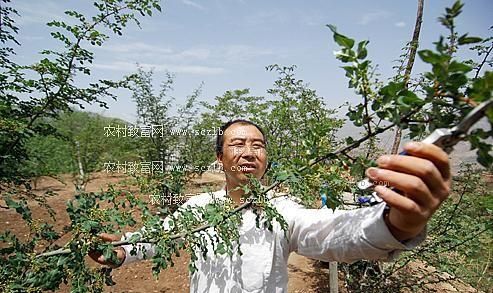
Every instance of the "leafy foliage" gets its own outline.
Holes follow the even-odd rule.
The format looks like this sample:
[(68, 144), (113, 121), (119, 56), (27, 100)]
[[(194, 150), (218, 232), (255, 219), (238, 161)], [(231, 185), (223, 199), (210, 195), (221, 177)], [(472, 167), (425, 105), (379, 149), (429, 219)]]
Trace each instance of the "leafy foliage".
[[(60, 174), (73, 174), (75, 178), (79, 172), (78, 159), (79, 153), (82, 167), (86, 174), (102, 170), (107, 161), (133, 161), (137, 159), (138, 141), (135, 137), (125, 140), (112, 136), (105, 135), (104, 127), (127, 124), (121, 120), (104, 117), (96, 114), (78, 111), (74, 110), (70, 112), (63, 112), (57, 119), (50, 122), (42, 122), (51, 124), (56, 132), (52, 135), (47, 136), (41, 135), (35, 135), (26, 141), (25, 145), (29, 159), (24, 164), (21, 172), (35, 179), (39, 176), (51, 176), (56, 177)], [(86, 182), (91, 178), (86, 178)]]
[[(345, 116), (364, 133), (361, 138), (347, 137), (339, 142), (335, 135), (342, 122), (315, 91), (294, 75), (295, 67), (272, 65), (266, 68), (279, 74), (267, 97), (251, 96), (249, 89), (227, 91), (215, 99), (215, 104), (203, 102), (196, 108), (200, 87), (191, 94), (176, 116), (169, 114), (173, 76), (167, 73), (158, 93), (153, 87), (153, 72), (140, 70), (120, 81), (99, 80), (84, 88), (76, 85), (76, 75), (90, 75), (89, 65), (93, 60), (92, 46), (101, 46), (110, 37), (100, 32), (105, 28), (119, 35), (130, 20), (139, 24), (136, 14), (151, 15), (153, 10), (161, 10), (157, 1), (101, 0), (94, 3), (98, 13), (90, 18), (75, 11), (65, 12), (77, 22), (73, 26), (61, 21), (49, 22), (53, 37), (61, 42), (63, 50), (43, 50), (41, 59), (33, 65), (18, 65), (9, 58), (14, 52), (16, 28), (12, 16), (18, 13), (9, 6), (1, 9), (3, 22), (0, 41), (7, 46), (0, 49), (0, 61), (3, 70), (0, 74), (0, 106), (1, 194), (8, 211), (15, 211), (31, 231), (27, 240), (7, 231), (0, 233), (0, 288), (6, 292), (55, 290), (63, 283), (70, 284), (72, 292), (102, 292), (105, 285), (113, 284), (110, 269), (90, 269), (83, 259), (89, 251), (98, 250), (107, 258), (116, 262), (114, 246), (130, 243), (146, 242), (155, 244), (156, 254), (152, 259), (154, 275), (173, 265), (173, 257), (185, 249), (191, 256), (190, 269), (193, 274), (200, 258), (241, 253), (238, 228), (241, 223), (241, 209), (251, 208), (256, 215), (257, 227), (272, 230), (276, 224), (286, 231), (288, 225), (268, 200), (266, 191), (287, 191), (312, 208), (321, 191), (327, 195), (330, 208), (341, 206), (341, 192), (352, 191), (353, 184), (373, 162), (378, 135), (396, 125), (407, 130), (410, 138), (417, 138), (439, 127), (448, 127), (456, 123), (478, 103), (492, 97), (493, 74), (482, 67), (489, 64), (487, 42), (492, 40), (457, 34), (454, 21), (463, 8), (458, 1), (438, 20), (449, 30), (449, 37), (437, 40), (435, 49), (419, 51), (420, 59), (432, 67), (410, 87), (398, 76), (384, 83), (376, 79), (376, 68), (368, 58), (367, 41), (358, 42), (342, 34), (329, 24), (334, 40), (342, 49), (335, 55), (342, 63), (350, 87), (361, 97), (361, 102), (350, 106)], [(155, 210), (133, 193), (113, 188), (99, 192), (78, 191), (66, 206), (71, 223), (61, 232), (33, 217), (29, 204), (33, 199), (51, 211), (45, 196), (33, 196), (28, 182), (29, 176), (53, 174), (62, 170), (74, 170), (73, 166), (57, 166), (52, 157), (34, 151), (48, 147), (69, 161), (74, 161), (74, 147), (79, 144), (83, 167), (88, 172), (97, 171), (103, 161), (128, 156), (148, 161), (161, 160), (167, 164), (210, 164), (215, 158), (212, 137), (202, 134), (201, 130), (217, 129), (224, 121), (235, 118), (249, 118), (267, 130), (267, 148), (272, 166), (262, 182), (253, 179), (244, 187), (246, 203), (238, 207), (229, 201), (216, 200), (202, 207), (158, 206)], [(103, 98), (114, 97), (110, 90), (121, 87), (130, 89), (137, 106), (138, 120), (134, 127), (156, 124), (164, 126), (165, 137), (134, 140), (126, 138), (121, 149), (115, 150), (116, 140), (108, 139), (102, 145), (91, 136), (96, 132), (101, 133), (107, 121), (81, 112), (70, 113), (73, 106), (92, 102), (105, 106)], [(482, 245), (465, 248), (461, 246), (467, 234), (489, 229), (491, 208), (488, 199), (474, 200), (468, 195), (484, 192), (472, 189), (474, 179), (466, 191), (472, 205), (461, 218), (455, 217), (459, 206), (447, 203), (431, 226), (451, 232), (438, 235), (423, 249), (434, 248), (421, 257), (426, 260), (448, 248), (464, 256), (476, 258), (484, 251)], [(176, 170), (136, 177), (141, 193), (181, 194), (189, 177), (203, 172)], [(358, 273), (371, 267), (373, 280), (364, 279), (359, 285), (361, 290), (394, 288), (385, 283), (397, 269), (381, 270), (358, 263), (347, 279), (355, 280)], [(492, 166), (491, 145), (487, 143), (493, 132), (479, 129), (468, 137), (472, 147), (478, 150), (478, 162), (487, 167)], [(103, 243), (97, 233), (121, 233), (137, 224), (143, 225), (140, 236), (112, 243)], [(485, 58), (478, 63), (470, 60), (460, 61), (455, 55), (458, 50), (471, 44)], [(485, 221), (473, 222), (473, 206), (479, 206)], [(436, 266), (456, 274), (463, 272), (452, 269), (450, 263), (438, 260)], [(198, 135), (172, 135), (172, 130), (197, 131)], [(67, 232), (71, 239), (60, 247), (57, 242)], [(480, 240), (487, 244), (492, 236), (484, 231)], [(491, 125), (493, 118), (491, 110), (487, 115)], [(353, 152), (359, 146), (366, 150)], [(478, 268), (485, 263), (477, 260)], [(210, 242), (214, 251), (207, 250)], [(481, 280), (470, 278), (479, 285)]]
[[(488, 64), (489, 47), (482, 44), (489, 42), (491, 38), (484, 39), (466, 34), (458, 36), (455, 25), (455, 18), (460, 15), (463, 5), (458, 1), (450, 8), (446, 8), (446, 12), (439, 20), (449, 32), (448, 38), (440, 37), (435, 44), (435, 49), (425, 49), (417, 52), (421, 60), (431, 66), (431, 70), (423, 73), (408, 86), (401, 75), (395, 76), (385, 84), (372, 80), (367, 69), (372, 67), (371, 62), (365, 60), (366, 52), (363, 53), (366, 42), (360, 42), (357, 51), (353, 50), (355, 41), (337, 32), (335, 26), (328, 26), (334, 32), (334, 41), (343, 48), (335, 56), (346, 65), (342, 67), (350, 81), (349, 87), (362, 97), (362, 102), (350, 108), (347, 115), (354, 125), (359, 127), (363, 126), (368, 135), (380, 130), (383, 124), (394, 123), (403, 129), (407, 129), (408, 136), (412, 139), (420, 138), (438, 128), (448, 128), (456, 124), (479, 103), (491, 99), (493, 90), (491, 81), (492, 71), (482, 71)], [(359, 262), (342, 268), (347, 274), (346, 282), (353, 292), (395, 292), (403, 288), (410, 288), (418, 290), (429, 290), (426, 286), (429, 282), (421, 276), (399, 275), (398, 271), (411, 261), (420, 258), (441, 269), (452, 273), (451, 278), (439, 279), (437, 283), (462, 277), (476, 284), (488, 271), (482, 271), (483, 276), (467, 273), (463, 265), (456, 265), (456, 259), (472, 257), (471, 263), (478, 263), (479, 268), (485, 266), (476, 255), (491, 243), (491, 235), (486, 235), (486, 230), (491, 229), (490, 217), (487, 209), (480, 222), (468, 222), (467, 211), (460, 211), (464, 218), (457, 216), (461, 208), (449, 201), (433, 220), (432, 226), (445, 224), (445, 228), (438, 226), (442, 234), (431, 233), (426, 248), (418, 249), (387, 268), (373, 262)], [(477, 149), (477, 162), (490, 170), (492, 165), (491, 142), (492, 130), (475, 129), (467, 137), (472, 149)], [(471, 203), (470, 207), (477, 212), (483, 208), (483, 198), (489, 198), (485, 190), (470, 188), (480, 185), (479, 178), (468, 178), (463, 174), (463, 179), (459, 178), (454, 183), (464, 189), (466, 194), (482, 199)], [(459, 60), (455, 54), (463, 47), (482, 42), (472, 48), (485, 56), (479, 63), (469, 60)], [(470, 241), (480, 234), (484, 245), (471, 245)], [(492, 108), (486, 114), (490, 128), (493, 124)], [(362, 163), (363, 170), (371, 162)], [(348, 137), (347, 142), (352, 143), (353, 139)], [(452, 227), (458, 227), (452, 233)], [(464, 171), (471, 176), (471, 171)]]

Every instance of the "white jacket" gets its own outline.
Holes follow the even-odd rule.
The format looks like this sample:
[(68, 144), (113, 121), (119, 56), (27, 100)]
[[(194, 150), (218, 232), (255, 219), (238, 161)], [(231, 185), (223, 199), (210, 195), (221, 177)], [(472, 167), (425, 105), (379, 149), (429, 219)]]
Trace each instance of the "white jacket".
[[(371, 207), (349, 210), (307, 209), (289, 197), (285, 196), (270, 200), (289, 225), (288, 238), (284, 237), (284, 232), (275, 221), (273, 232), (266, 229), (256, 229), (255, 216), (251, 209), (242, 210), (243, 217), (242, 224), (239, 228), (242, 256), (234, 254), (232, 260), (226, 255), (215, 256), (211, 245), (206, 260), (201, 253), (197, 253), (198, 259), (196, 263), (198, 270), (190, 277), (190, 292), (287, 292), (288, 276), (288, 257), (292, 251), (310, 258), (326, 261), (352, 262), (363, 259), (372, 260), (392, 260), (400, 252), (414, 248), (426, 238), (426, 228), (416, 237), (403, 243), (395, 239), (388, 229), (383, 218), (385, 202)], [(154, 255), (153, 244), (138, 244), (137, 255), (131, 255), (132, 245), (123, 245), (126, 252), (125, 264), (144, 259), (142, 248), (145, 248), (147, 259)], [(204, 206), (214, 198), (224, 198), (227, 192), (223, 189), (216, 192), (200, 194), (189, 199), (183, 206)], [(121, 239), (129, 239), (134, 233), (127, 232)], [(207, 232), (214, 234), (211, 227)]]

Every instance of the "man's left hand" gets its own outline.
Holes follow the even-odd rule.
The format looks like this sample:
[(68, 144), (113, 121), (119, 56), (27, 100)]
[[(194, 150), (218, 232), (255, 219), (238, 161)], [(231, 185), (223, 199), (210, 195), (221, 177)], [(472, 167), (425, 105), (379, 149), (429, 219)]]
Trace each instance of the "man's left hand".
[[(369, 168), (366, 172), (367, 176), (377, 183), (375, 190), (384, 201), (391, 207), (386, 222), (392, 234), (400, 241), (406, 240), (414, 237), (422, 231), (431, 217), (439, 207), (442, 202), (448, 197), (451, 189), (451, 176), (448, 155), (440, 148), (434, 145), (418, 142), (412, 142), (405, 145), (404, 149), (409, 155), (385, 155), (378, 158), (377, 162), (379, 168)], [(381, 184), (383, 182), (393, 187), (399, 191), (399, 193)]]

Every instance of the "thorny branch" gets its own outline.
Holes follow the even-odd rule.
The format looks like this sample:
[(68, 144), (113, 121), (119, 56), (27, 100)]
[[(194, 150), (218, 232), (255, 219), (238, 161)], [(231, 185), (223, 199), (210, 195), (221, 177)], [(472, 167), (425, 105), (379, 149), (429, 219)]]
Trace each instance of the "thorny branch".
[[(388, 130), (397, 124), (393, 123), (385, 127), (377, 129), (373, 132), (369, 133), (350, 144), (334, 152), (329, 153), (316, 159), (312, 160), (306, 165), (296, 170), (300, 173), (308, 169), (321, 162), (334, 159), (338, 156), (358, 147), (365, 141), (375, 136)], [(193, 229), (193, 230), (170, 236), (169, 240), (175, 240), (183, 238), (188, 234), (193, 234), (215, 226), (210, 224), (206, 224)], [(35, 257), (44, 257), (71, 253), (71, 249), (60, 249), (53, 251), (39, 254)], [(246, 201), (245, 203), (235, 208), (226, 215), (223, 220), (224, 221), (236, 213), (251, 206), (252, 201)], [(288, 179), (276, 181), (269, 186), (262, 190), (262, 195), (264, 195), (278, 186)], [(114, 246), (120, 246), (130, 244), (132, 243), (128, 240), (121, 240), (110, 243)], [(401, 122), (405, 121), (419, 110), (419, 108), (410, 112), (401, 118)], [(155, 243), (159, 240), (153, 239), (140, 239), (138, 243)]]

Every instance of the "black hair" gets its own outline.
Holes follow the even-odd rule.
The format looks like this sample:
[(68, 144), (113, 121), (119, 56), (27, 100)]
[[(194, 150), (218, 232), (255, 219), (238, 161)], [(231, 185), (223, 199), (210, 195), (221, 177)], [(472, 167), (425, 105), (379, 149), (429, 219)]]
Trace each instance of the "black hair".
[(267, 143), (267, 138), (264, 131), (260, 126), (253, 122), (245, 119), (237, 119), (233, 120), (230, 120), (220, 127), (220, 132), (219, 130), (216, 139), (216, 145), (215, 147), (216, 155), (223, 154), (224, 135), (227, 128), (232, 125), (238, 123), (245, 125), (250, 125), (254, 126), (262, 133), (265, 146)]

